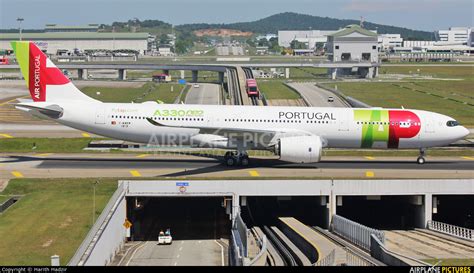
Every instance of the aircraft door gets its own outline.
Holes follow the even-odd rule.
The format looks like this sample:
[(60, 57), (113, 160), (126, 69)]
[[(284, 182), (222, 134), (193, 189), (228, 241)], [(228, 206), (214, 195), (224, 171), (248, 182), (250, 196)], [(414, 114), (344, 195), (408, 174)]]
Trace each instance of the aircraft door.
[(95, 124), (105, 124), (105, 108), (100, 108), (96, 110), (95, 119)]

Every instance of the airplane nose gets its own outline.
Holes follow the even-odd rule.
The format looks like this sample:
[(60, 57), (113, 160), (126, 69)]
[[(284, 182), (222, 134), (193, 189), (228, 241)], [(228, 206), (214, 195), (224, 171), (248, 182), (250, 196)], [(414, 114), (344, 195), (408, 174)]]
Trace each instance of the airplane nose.
[(462, 138), (463, 138), (469, 135), (471, 132), (470, 130), (464, 127), (462, 127)]

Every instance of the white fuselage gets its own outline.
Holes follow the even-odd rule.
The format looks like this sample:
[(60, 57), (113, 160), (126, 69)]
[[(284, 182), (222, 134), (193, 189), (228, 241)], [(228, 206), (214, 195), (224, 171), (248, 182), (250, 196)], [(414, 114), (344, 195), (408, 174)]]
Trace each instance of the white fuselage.
[[(387, 111), (391, 109), (363, 109), (341, 108), (273, 107), (208, 105), (163, 104), (158, 104), (154, 102), (136, 103), (90, 103), (69, 101), (57, 102), (64, 110), (63, 116), (55, 121), (74, 128), (107, 137), (141, 143), (210, 146), (214, 147), (234, 149), (241, 144), (230, 142), (231, 137), (214, 134), (200, 134), (200, 129), (185, 127), (216, 128), (229, 128), (245, 130), (263, 130), (281, 131), (283, 136), (292, 132), (318, 135), (324, 140), (323, 146), (329, 148), (362, 148), (363, 124), (355, 119), (354, 110), (378, 110)], [(466, 136), (467, 131), (463, 126), (449, 127), (445, 125), (452, 118), (436, 113), (417, 110), (406, 110), (416, 114), (419, 118), (421, 124), (415, 124), (421, 127), (416, 135), (410, 138), (401, 138), (397, 148), (422, 148), (446, 145)], [(246, 149), (267, 149), (274, 139), (266, 139), (259, 136), (248, 142)], [(385, 141), (374, 141), (370, 148), (390, 148)], [(150, 123), (146, 118), (152, 118), (164, 126), (156, 126)], [(377, 127), (383, 134), (384, 125), (372, 125)], [(407, 121), (402, 127), (411, 127), (411, 122)]]

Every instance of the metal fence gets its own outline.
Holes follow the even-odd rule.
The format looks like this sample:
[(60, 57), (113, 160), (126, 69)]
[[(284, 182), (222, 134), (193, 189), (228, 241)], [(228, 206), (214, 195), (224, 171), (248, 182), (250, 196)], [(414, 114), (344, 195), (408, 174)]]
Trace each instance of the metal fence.
[(385, 243), (385, 236), (384, 232), (379, 230), (368, 227), (348, 219), (338, 215), (334, 215), (332, 218), (332, 223), (331, 227), (334, 232), (339, 235), (358, 246), (370, 252), (370, 243), (371, 245), (370, 235), (373, 234), (383, 243)]
[(438, 232), (446, 234), (463, 239), (474, 241), (474, 230), (457, 226), (440, 222), (430, 220), (429, 222), (428, 220), (427, 228)]
[(318, 262), (314, 263), (313, 266), (333, 266), (335, 262), (335, 249), (333, 249), (328, 255)]

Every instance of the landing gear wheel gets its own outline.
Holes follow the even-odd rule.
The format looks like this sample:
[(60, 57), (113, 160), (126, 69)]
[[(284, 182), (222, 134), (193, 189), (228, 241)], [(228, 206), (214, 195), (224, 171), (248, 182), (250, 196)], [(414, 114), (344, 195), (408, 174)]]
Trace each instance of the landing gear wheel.
[(232, 156), (228, 157), (225, 161), (226, 165), (229, 166), (233, 166), (237, 165), (237, 161), (235, 157)]
[(224, 160), (227, 161), (228, 158), (233, 157), (233, 153), (229, 151), (227, 151), (224, 156)]
[(240, 161), (242, 167), (243, 166), (248, 166), (249, 162), (249, 160), (248, 156), (243, 156)]
[(417, 158), (417, 163), (420, 164), (424, 164), (426, 161), (424, 157), (420, 156)]
[(424, 164), (426, 161), (424, 156), (425, 156), (426, 149), (424, 148), (420, 148), (420, 154), (418, 158), (417, 159), (417, 163), (420, 164)]

